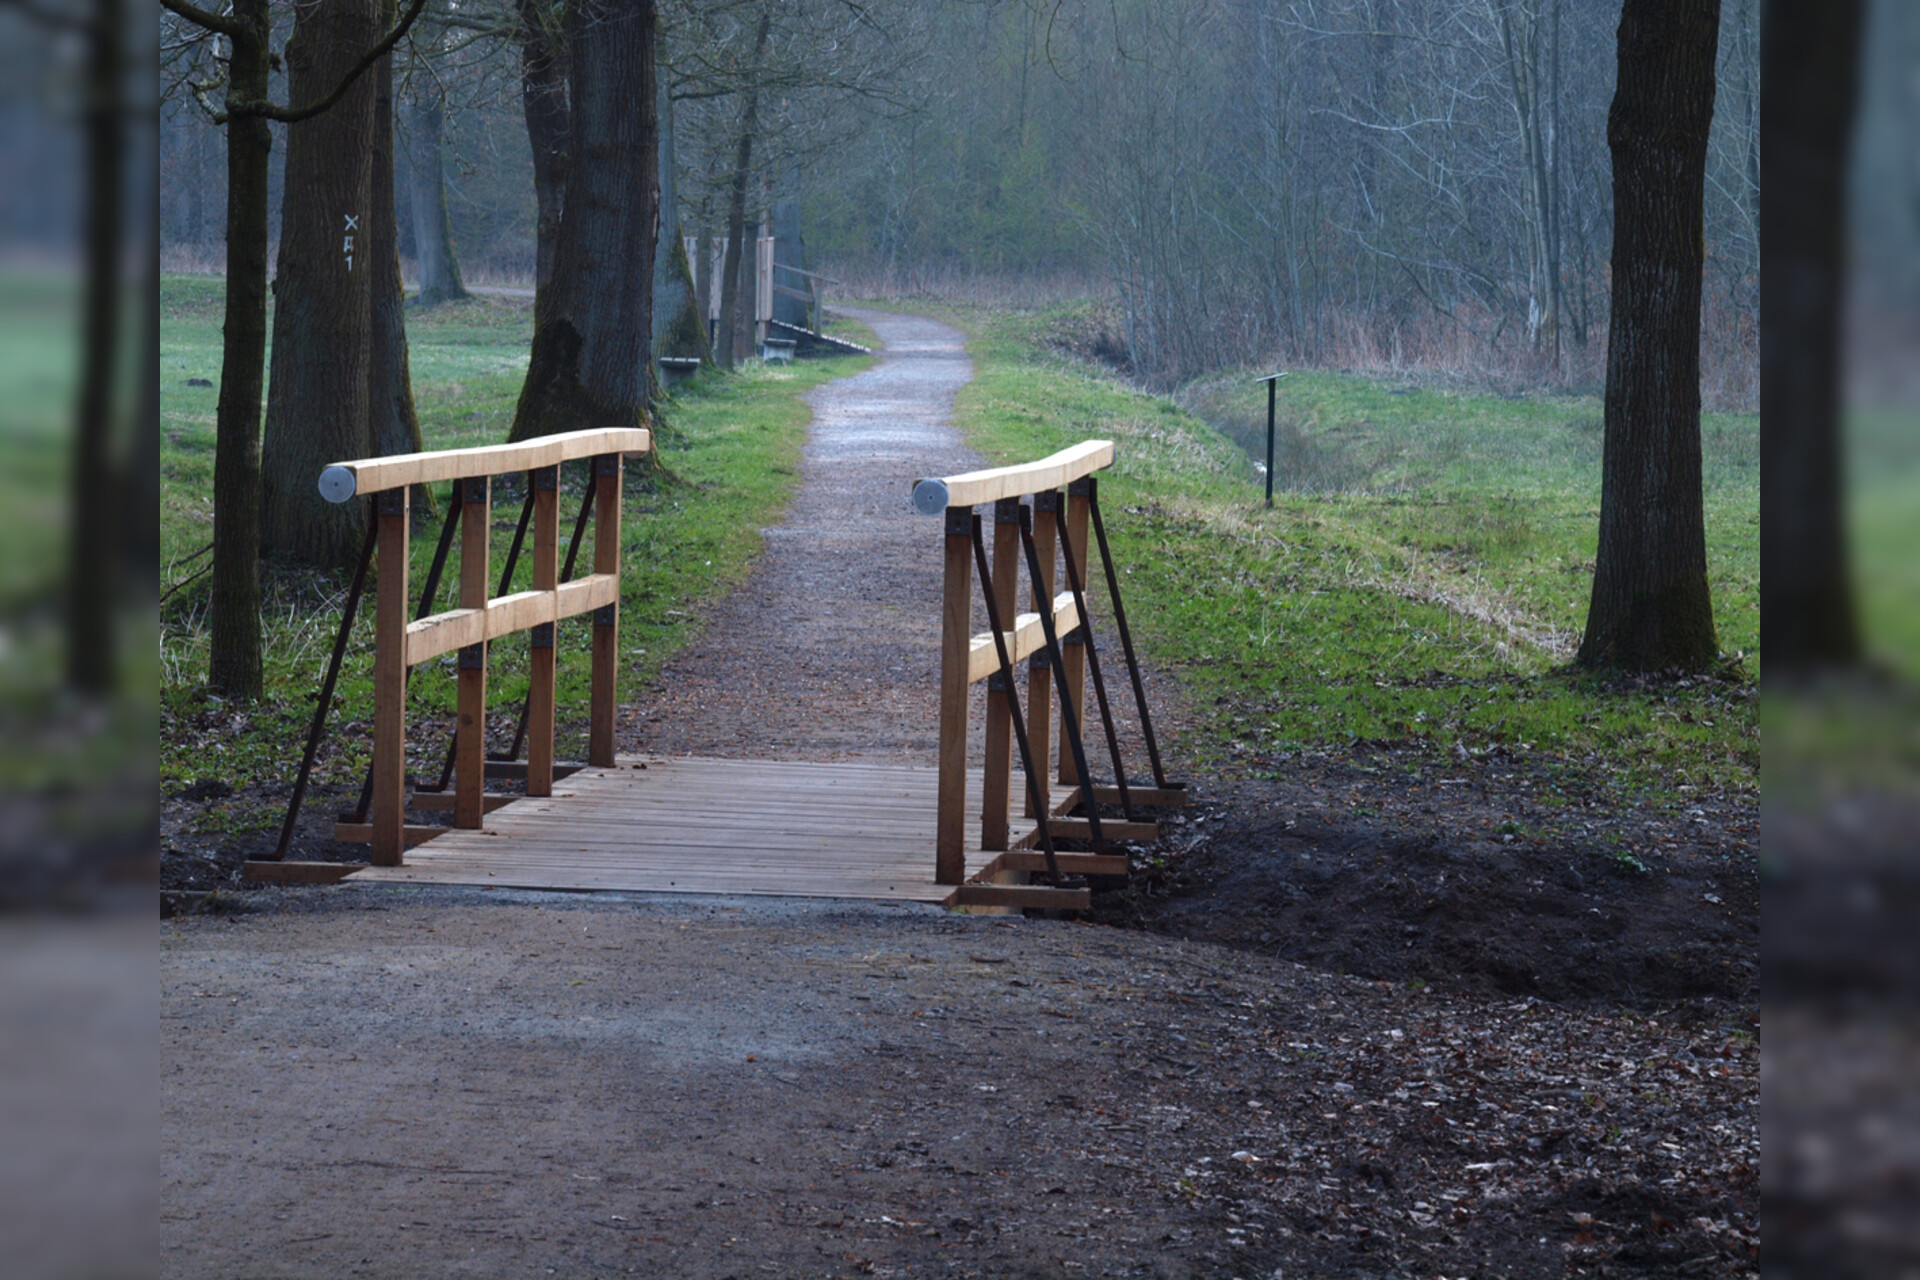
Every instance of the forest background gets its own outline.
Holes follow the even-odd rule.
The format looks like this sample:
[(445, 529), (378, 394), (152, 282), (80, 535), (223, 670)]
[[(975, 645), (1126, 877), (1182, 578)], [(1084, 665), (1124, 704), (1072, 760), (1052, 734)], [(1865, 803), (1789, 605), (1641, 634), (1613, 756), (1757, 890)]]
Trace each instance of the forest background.
[[(1101, 303), (1097, 353), (1156, 391), (1222, 368), (1254, 363), (1425, 372), (1482, 384), (1597, 392), (1603, 380), (1612, 212), (1605, 121), (1613, 90), (1617, 3), (1558, 0), (1308, 0), (1115, 5), (979, 1), (878, 6), (845, 23), (827, 3), (777, 4), (766, 50), (752, 58), (758, 5), (669, 3), (662, 8), (683, 234), (723, 233), (737, 152), (741, 95), (715, 69), (753, 60), (767, 89), (760, 102), (749, 195), (755, 214), (784, 199), (799, 200), (811, 261), (861, 294), (1015, 303), (1089, 297)], [(410, 274), (419, 250), (417, 200), (443, 173), (452, 244), (467, 283), (530, 286), (536, 267), (536, 202), (511, 11), (435, 3), (398, 71), (405, 164), (396, 167), (401, 250)], [(1703, 388), (1707, 409), (1751, 409), (1757, 402), (1759, 130), (1757, 0), (1725, 4), (1707, 192)], [(163, 103), (161, 133), (163, 267), (177, 272), (220, 269), (224, 184), (221, 138), (187, 91)]]

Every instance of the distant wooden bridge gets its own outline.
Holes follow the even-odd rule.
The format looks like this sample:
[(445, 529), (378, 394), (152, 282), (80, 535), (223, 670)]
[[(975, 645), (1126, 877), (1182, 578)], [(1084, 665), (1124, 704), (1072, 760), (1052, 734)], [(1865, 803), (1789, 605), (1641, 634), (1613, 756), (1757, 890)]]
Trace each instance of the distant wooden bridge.
[[(374, 518), (321, 697), (277, 857), (247, 863), (249, 879), (286, 882), (380, 881), (552, 889), (783, 895), (921, 901), (968, 908), (1085, 908), (1091, 899), (1084, 877), (1125, 877), (1130, 865), (1118, 842), (1155, 839), (1159, 827), (1141, 811), (1186, 802), (1184, 787), (1165, 780), (1098, 507), (1097, 472), (1113, 463), (1114, 445), (1092, 440), (1033, 463), (917, 482), (912, 504), (945, 524), (939, 758), (933, 766), (614, 755), (622, 457), (651, 447), (647, 430), (582, 431), (515, 445), (378, 458), (327, 467), (319, 486), (331, 501), (371, 500)], [(371, 865), (285, 859), (358, 601), (377, 552), (374, 760), (357, 809), (334, 825), (335, 838), (368, 843)], [(406, 686), (413, 665), (457, 651), (457, 726), (438, 785), (410, 785), (406, 769)], [(1128, 781), (1087, 600), (1089, 533), (1097, 543), (1154, 780), (1151, 786)], [(554, 643), (559, 620), (592, 614), (588, 761), (554, 760)], [(531, 632), (531, 684), (510, 760), (486, 755), (487, 645), (518, 631)], [(408, 619), (410, 486), (451, 479), (454, 491), (416, 617)], [(491, 476), (525, 470), (528, 492), (498, 591), (490, 593)], [(563, 565), (560, 557), (559, 471), (573, 460), (592, 470)], [(1112, 771), (1110, 783), (1095, 779), (1082, 732), (1090, 677)], [(982, 767), (967, 767), (968, 708), (974, 685), (987, 686)], [(459, 608), (430, 614), (456, 533), (459, 538)], [(532, 589), (507, 592), (531, 528)], [(990, 628), (971, 632), (976, 573)], [(592, 519), (592, 572), (573, 574)], [(1035, 607), (1015, 613), (1022, 561)], [(990, 562), (978, 507), (990, 504), (995, 526)], [(1026, 664), (1025, 710), (1016, 673)], [(1016, 747), (1022, 786), (1013, 790)]]

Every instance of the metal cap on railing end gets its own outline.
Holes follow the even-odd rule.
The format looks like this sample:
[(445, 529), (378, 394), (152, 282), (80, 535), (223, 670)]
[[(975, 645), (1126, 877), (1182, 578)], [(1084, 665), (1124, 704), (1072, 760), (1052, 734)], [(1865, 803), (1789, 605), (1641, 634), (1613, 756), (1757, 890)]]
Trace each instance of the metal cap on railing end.
[(346, 501), (356, 494), (356, 480), (353, 470), (337, 463), (324, 468), (318, 479), (318, 491), (327, 501), (338, 504)]
[(917, 482), (912, 491), (912, 500), (915, 510), (924, 515), (937, 515), (945, 511), (948, 505), (949, 491), (945, 481), (941, 479), (924, 479)]

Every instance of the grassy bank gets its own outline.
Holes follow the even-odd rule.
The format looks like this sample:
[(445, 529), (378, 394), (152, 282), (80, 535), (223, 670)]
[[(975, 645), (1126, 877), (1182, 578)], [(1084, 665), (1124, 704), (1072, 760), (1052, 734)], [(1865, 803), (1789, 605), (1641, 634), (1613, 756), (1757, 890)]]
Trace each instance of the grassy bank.
[(1341, 374), (1302, 373), (1283, 384), (1288, 430), (1274, 510), (1262, 509), (1253, 463), (1241, 445), (1194, 413), (1264, 436), (1264, 393), (1243, 380), (1192, 388), (1181, 404), (1132, 392), (1100, 371), (1052, 353), (1046, 343), (1058, 314), (952, 313), (970, 332), (977, 379), (960, 393), (956, 417), (974, 445), (997, 462), (1034, 457), (1091, 435), (1115, 438), (1120, 456), (1101, 486), (1132, 615), (1155, 665), (1179, 674), (1200, 722), (1185, 748), (1193, 765), (1279, 772), (1294, 753), (1392, 746), (1404, 761), (1517, 758), (1583, 789), (1607, 785), (1664, 807), (1707, 792), (1752, 794), (1758, 770), (1755, 682), (1758, 606), (1757, 420), (1714, 416), (1706, 425), (1710, 565), (1722, 648), (1748, 657), (1714, 678), (1652, 683), (1604, 682), (1566, 667), (1585, 611), (1597, 534), (1601, 406), (1589, 399), (1503, 399), (1395, 386)]
[[(278, 816), (344, 602), (345, 578), (279, 570), (265, 577), (266, 697), (250, 707), (223, 707), (205, 694), (207, 588), (194, 556), (211, 538), (216, 385), (219, 376), (221, 284), (216, 280), (174, 277), (163, 282), (162, 371), (162, 582), (178, 588), (162, 607), (162, 780), (173, 788), (206, 778), (265, 790), (202, 819), (234, 833), (265, 830)], [(778, 520), (795, 487), (808, 412), (800, 393), (865, 365), (844, 359), (703, 376), (671, 400), (660, 426), (657, 461), (628, 465), (623, 525), (622, 688), (630, 695), (695, 635), (697, 605), (724, 593), (742, 578), (760, 545), (759, 529)], [(411, 368), (425, 446), (434, 449), (502, 442), (506, 436), (524, 373), (532, 323), (530, 299), (482, 297), (408, 316)], [(356, 779), (364, 765), (371, 708), (371, 618), (363, 610), (341, 678), (325, 770), (335, 783)], [(584, 735), (588, 663), (586, 620), (563, 622), (558, 639), (559, 715), (563, 734)], [(492, 731), (511, 735), (511, 717), (526, 689), (526, 645), (508, 639), (491, 654), (489, 701), (498, 710)], [(455, 700), (452, 655), (417, 669), (410, 690), (410, 719), (444, 726)], [(522, 499), (518, 477), (496, 480), (494, 556), (502, 564)], [(423, 583), (439, 525), (435, 515), (416, 527), (411, 580)], [(583, 464), (572, 464), (562, 478), (563, 543), (581, 495)], [(442, 589), (451, 593), (458, 576), (450, 564)], [(421, 758), (415, 768), (437, 772), (438, 761)], [(584, 749), (563, 737), (562, 757)], [(523, 557), (517, 577), (528, 578), (530, 557)], [(446, 486), (435, 498), (445, 511)]]

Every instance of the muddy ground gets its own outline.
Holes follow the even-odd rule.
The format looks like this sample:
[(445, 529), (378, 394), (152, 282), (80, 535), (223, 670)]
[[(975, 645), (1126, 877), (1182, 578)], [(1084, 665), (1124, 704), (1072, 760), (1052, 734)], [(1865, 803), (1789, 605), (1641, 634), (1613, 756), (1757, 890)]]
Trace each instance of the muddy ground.
[[(395, 889), (243, 890), (236, 877), (248, 839), (194, 836), (192, 818), (220, 789), (168, 798), (166, 862), (175, 915), (163, 925), (163, 1260), (168, 1275), (945, 1275), (1336, 1276), (1746, 1275), (1758, 1271), (1757, 817), (1738, 799), (1664, 817), (1620, 808), (1601, 781), (1556, 792), (1525, 757), (1411, 761), (1365, 747), (1337, 753), (1194, 779), (1197, 801), (1085, 920), (957, 917), (929, 909), (788, 901)], [(627, 744), (657, 749), (835, 758), (931, 753), (932, 621), (898, 602), (939, 599), (932, 522), (905, 511), (905, 481), (974, 465), (944, 420), (965, 370), (957, 333), (929, 322), (863, 314), (889, 348), (877, 370), (820, 389), (800, 498), (750, 581), (708, 619), (718, 643), (689, 649), (622, 720)], [(1150, 677), (1177, 770), (1185, 721), (1172, 681)], [(882, 620), (871, 642), (844, 629), (854, 615)]]

